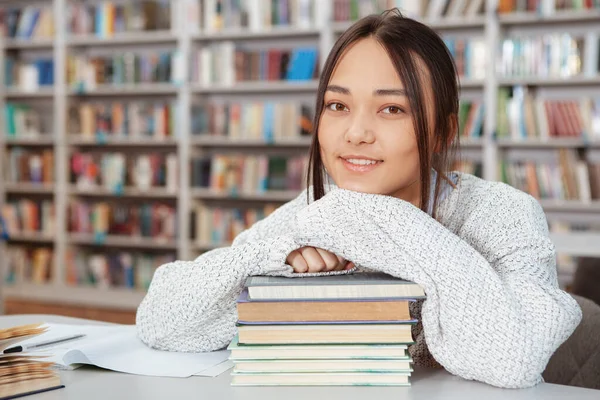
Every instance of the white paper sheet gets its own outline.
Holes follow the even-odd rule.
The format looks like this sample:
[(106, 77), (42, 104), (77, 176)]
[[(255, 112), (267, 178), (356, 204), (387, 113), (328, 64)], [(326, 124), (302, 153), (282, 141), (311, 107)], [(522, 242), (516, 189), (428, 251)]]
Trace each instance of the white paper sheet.
[(140, 375), (174, 377), (188, 377), (193, 375), (206, 376), (216, 376), (228, 369), (228, 363), (229, 351), (224, 350), (215, 352), (201, 353), (184, 353), (159, 351), (149, 348), (138, 339), (135, 325), (119, 325), (105, 326), (57, 324), (51, 323), (49, 331), (44, 334), (21, 343), (34, 343), (68, 335), (82, 333), (88, 335), (84, 338), (63, 343), (53, 347), (48, 347), (30, 354), (49, 356), (47, 360), (52, 361), (65, 368), (72, 368), (78, 364), (88, 364), (115, 371)]

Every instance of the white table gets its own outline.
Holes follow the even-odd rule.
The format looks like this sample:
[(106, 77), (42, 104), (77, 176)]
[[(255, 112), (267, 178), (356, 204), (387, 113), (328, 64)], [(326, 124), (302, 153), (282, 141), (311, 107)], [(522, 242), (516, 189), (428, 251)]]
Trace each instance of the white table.
[[(61, 371), (61, 379), (66, 388), (33, 396), (31, 400), (47, 400), (70, 399), (77, 400), (134, 399), (188, 399), (291, 400), (316, 400), (325, 398), (329, 400), (379, 400), (392, 399), (397, 400), (422, 399), (433, 400), (437, 399), (452, 400), (484, 399), (485, 400), (555, 399), (600, 400), (600, 391), (543, 383), (533, 388), (516, 390), (495, 388), (485, 384), (469, 381), (453, 376), (442, 370), (426, 370), (418, 369), (412, 374), (412, 387), (231, 387), (229, 371), (215, 378), (199, 377), (184, 378), (161, 378), (130, 375), (103, 370), (92, 367), (84, 367), (73, 371)], [(0, 316), (0, 328), (29, 323), (42, 322), (101, 324), (102, 322), (48, 315), (18, 315), (14, 316)]]

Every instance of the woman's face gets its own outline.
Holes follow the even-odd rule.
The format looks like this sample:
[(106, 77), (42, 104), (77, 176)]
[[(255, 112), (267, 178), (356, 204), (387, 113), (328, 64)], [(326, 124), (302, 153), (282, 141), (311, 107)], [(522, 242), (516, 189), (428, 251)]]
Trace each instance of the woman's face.
[[(375, 39), (367, 38), (357, 42), (347, 49), (338, 62), (334, 70), (324, 97), (324, 107), (319, 126), (318, 135), (323, 163), (328, 173), (338, 187), (361, 192), (391, 195), (413, 203), (418, 206), (420, 201), (419, 155), (409, 102), (404, 90), (404, 86), (384, 48)], [(431, 95), (425, 92), (425, 99)]]

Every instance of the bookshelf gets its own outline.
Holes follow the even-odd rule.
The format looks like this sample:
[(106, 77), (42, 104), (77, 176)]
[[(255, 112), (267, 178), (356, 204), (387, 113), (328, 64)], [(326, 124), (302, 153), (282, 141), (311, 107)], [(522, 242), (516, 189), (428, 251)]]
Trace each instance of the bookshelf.
[[(228, 245), (228, 240), (198, 240), (190, 236), (190, 225), (196, 222), (192, 217), (199, 206), (263, 210), (267, 204), (280, 204), (296, 197), (299, 190), (263, 190), (236, 192), (193, 186), (190, 165), (194, 159), (222, 154), (246, 154), (291, 157), (309, 149), (310, 136), (275, 138), (214, 136), (193, 133), (194, 104), (201, 102), (230, 104), (251, 101), (312, 103), (318, 83), (315, 79), (292, 82), (281, 79), (203, 84), (191, 79), (193, 66), (189, 61), (201, 48), (227, 43), (240, 44), (252, 51), (310, 46), (319, 50), (318, 66), (322, 66), (335, 38), (352, 24), (335, 18), (334, 1), (322, 1), (311, 23), (301, 27), (199, 29), (206, 15), (193, 20), (194, 0), (165, 0), (160, 3), (170, 5), (169, 28), (96, 34), (89, 32), (69, 33), (65, 11), (76, 0), (21, 1), (9, 0), (7, 7), (45, 4), (53, 9), (55, 31), (51, 37), (17, 38), (0, 38), (0, 77), (5, 75), (5, 58), (15, 56), (25, 58), (50, 54), (54, 65), (53, 85), (3, 89), (0, 93), (0, 106), (3, 110), (8, 103), (40, 104), (51, 108), (49, 123), (44, 132), (36, 137), (7, 137), (5, 112), (0, 113), (0, 158), (4, 159), (16, 147), (33, 152), (51, 148), (54, 156), (54, 182), (41, 184), (13, 183), (0, 178), (0, 207), (12, 200), (25, 198), (53, 200), (55, 207), (55, 226), (53, 235), (25, 232), (11, 235), (9, 242), (0, 241), (0, 254), (6, 254), (7, 248), (16, 245), (52, 247), (53, 267), (49, 282), (38, 284), (22, 281), (1, 287), (3, 297), (19, 297), (51, 302), (133, 310), (143, 297), (143, 290), (131, 288), (99, 288), (89, 285), (67, 285), (66, 257), (72, 251), (92, 252), (107, 249), (175, 255), (179, 259), (193, 259), (200, 253)], [(569, 77), (505, 76), (488, 66), (500, 56), (500, 45), (505, 38), (541, 35), (557, 31), (574, 32), (588, 39), (600, 36), (600, 11), (556, 11), (552, 13), (515, 12), (497, 14), (498, 0), (485, 0), (485, 12), (469, 17), (451, 16), (423, 20), (445, 37), (458, 40), (480, 38), (486, 49), (496, 49), (486, 62), (485, 77), (461, 78), (461, 98), (485, 103), (481, 138), (461, 138), (464, 159), (481, 164), (483, 178), (500, 180), (499, 163), (515, 154), (522, 158), (543, 159), (556, 150), (565, 148), (595, 157), (600, 151), (600, 137), (593, 140), (572, 137), (528, 138), (496, 137), (498, 121), (497, 112), (499, 90), (519, 85), (532, 88), (539, 97), (560, 100), (562, 96), (588, 96), (600, 90), (600, 74), (584, 61), (581, 74)], [(69, 205), (74, 201), (95, 203), (102, 202), (162, 202), (176, 208), (176, 238), (156, 240), (150, 238), (114, 234), (102, 236), (71, 232), (69, 228)], [(74, 184), (70, 175), (72, 155), (77, 152), (94, 154), (123, 153), (129, 158), (144, 153), (174, 153), (177, 157), (178, 185), (175, 191), (158, 186), (142, 189), (128, 184), (117, 190), (100, 186), (83, 188)], [(71, 105), (150, 101), (174, 102), (177, 106), (172, 116), (177, 122), (169, 135), (158, 137), (142, 136), (130, 137), (89, 135), (71, 129), (68, 114)], [(171, 80), (158, 82), (81, 85), (71, 85), (65, 72), (72, 56), (105, 56), (113, 53), (153, 49), (172, 51)], [(550, 221), (600, 224), (600, 201), (541, 200)], [(575, 256), (600, 256), (600, 230), (552, 233), (558, 251)], [(403, 2), (413, 13), (418, 2)], [(5, 272), (6, 258), (0, 255), (0, 270)], [(4, 164), (0, 162), (0, 175), (5, 176)], [(593, 47), (588, 43), (584, 55)]]

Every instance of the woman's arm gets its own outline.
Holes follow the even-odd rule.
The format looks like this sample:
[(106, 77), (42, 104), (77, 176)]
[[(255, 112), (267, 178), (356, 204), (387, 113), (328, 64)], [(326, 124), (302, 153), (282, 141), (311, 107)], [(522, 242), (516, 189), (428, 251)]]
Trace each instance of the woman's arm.
[(236, 300), (242, 290), (246, 278), (252, 275), (289, 273), (291, 268), (285, 264), (287, 255), (298, 247), (290, 236), (296, 212), (306, 203), (306, 192), (303, 192), (294, 200), (283, 205), (266, 218), (256, 223), (237, 237), (231, 247), (217, 249), (203, 254), (193, 261), (177, 261), (160, 266), (155, 273), (147, 294), (138, 309), (136, 319), (139, 337), (149, 346), (163, 350), (180, 351), (210, 351), (222, 348), (228, 344), (236, 332), (235, 324), (237, 319)]
[(298, 213), (298, 244), (316, 246), (334, 252), (360, 265), (419, 283), (426, 290), (427, 298), (422, 307), (422, 321), (428, 348), (437, 361), (453, 374), (501, 387), (515, 388), (532, 386), (541, 381), (541, 375), (551, 355), (571, 335), (581, 318), (581, 311), (572, 297), (558, 288), (556, 276), (554, 247), (548, 236), (545, 217), (538, 203), (529, 196), (514, 191), (502, 198), (501, 194), (490, 195), (471, 211), (464, 223), (464, 240), (411, 204), (389, 196), (370, 195), (337, 189)]

